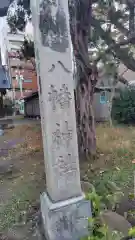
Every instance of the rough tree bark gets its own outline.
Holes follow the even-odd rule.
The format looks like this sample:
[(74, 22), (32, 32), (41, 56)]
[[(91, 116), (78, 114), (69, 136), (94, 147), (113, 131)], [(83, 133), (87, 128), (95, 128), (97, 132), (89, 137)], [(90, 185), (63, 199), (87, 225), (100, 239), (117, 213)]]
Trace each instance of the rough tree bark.
[(129, 34), (130, 34), (134, 33), (135, 29), (135, 4), (134, 0), (127, 0), (127, 4), (129, 9)]
[(88, 159), (90, 155), (94, 155), (96, 152), (96, 145), (95, 124), (93, 110), (93, 101), (94, 89), (97, 82), (97, 72), (96, 67), (92, 67), (90, 64), (88, 50), (88, 45), (90, 37), (91, 16), (92, 0), (69, 0), (70, 24), (71, 33), (71, 37), (73, 45), (73, 49), (77, 67), (77, 71), (78, 81), (76, 91), (75, 90), (76, 106), (77, 123), (78, 131), (78, 140), (79, 146), (80, 156)]
[(110, 127), (114, 126), (113, 125), (112, 116), (112, 112), (113, 100), (115, 96), (115, 92), (116, 86), (119, 80), (118, 79), (117, 72), (114, 76), (113, 85), (111, 89), (111, 91), (109, 103), (109, 119)]

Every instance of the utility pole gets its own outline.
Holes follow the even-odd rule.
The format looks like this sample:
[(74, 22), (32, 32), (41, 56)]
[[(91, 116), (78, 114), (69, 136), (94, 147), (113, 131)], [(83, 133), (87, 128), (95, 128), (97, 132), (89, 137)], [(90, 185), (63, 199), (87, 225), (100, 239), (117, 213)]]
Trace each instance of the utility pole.
[(23, 82), (24, 78), (20, 70), (16, 70), (16, 80), (17, 80), (20, 91), (21, 95), (21, 98), (23, 98)]

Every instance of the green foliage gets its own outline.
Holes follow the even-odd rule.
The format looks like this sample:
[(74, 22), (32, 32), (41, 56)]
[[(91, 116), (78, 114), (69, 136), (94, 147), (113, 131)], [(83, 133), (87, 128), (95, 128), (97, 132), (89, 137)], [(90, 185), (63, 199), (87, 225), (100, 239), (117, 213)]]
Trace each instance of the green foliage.
[(35, 57), (34, 46), (34, 42), (29, 40), (25, 39), (21, 48), (22, 57), (28, 60)]
[[(86, 199), (91, 201), (92, 205), (92, 218), (88, 219), (89, 227), (90, 236), (83, 238), (82, 240), (119, 240), (123, 237), (122, 233), (115, 231), (110, 231), (108, 226), (102, 223), (101, 218), (102, 213), (106, 208), (105, 204), (103, 202), (103, 198), (97, 194), (94, 188), (93, 188), (92, 192), (87, 194), (86, 195)], [(115, 198), (115, 194), (113, 193), (111, 196), (112, 200), (113, 199)], [(133, 230), (130, 230), (130, 237), (132, 233), (133, 235)], [(114, 186), (114, 183), (111, 184)]]
[(123, 91), (120, 91), (119, 97), (115, 98), (113, 101), (112, 115), (113, 119), (117, 121), (118, 123), (129, 124), (134, 124), (135, 122), (135, 90), (132, 88), (127, 88)]
[[(23, 31), (27, 22), (27, 20), (31, 18), (30, 4), (30, 0), (18, 0), (17, 3), (17, 7), (15, 7), (16, 12), (15, 10), (14, 14), (11, 8), (10, 10), (10, 6), (8, 11), (7, 14), (7, 22), (10, 28), (10, 30), (12, 33), (16, 33), (18, 31), (16, 30)], [(11, 0), (12, 4), (14, 4), (13, 1), (12, 2)]]
[[(105, 68), (107, 72), (109, 67), (109, 75), (114, 75), (113, 68), (109, 66), (109, 62), (113, 61), (115, 66), (117, 65), (118, 61), (124, 63), (125, 66), (135, 72), (134, 55), (134, 47), (135, 39), (134, 37), (126, 43), (122, 44), (123, 48), (121, 49), (119, 42), (124, 41), (122, 40), (129, 37), (129, 28), (124, 26), (130, 26), (129, 22), (131, 21), (131, 11), (134, 7), (134, 3), (130, 3), (129, 7), (129, 1), (125, 2), (124, 6), (123, 1), (119, 0), (113, 0), (115, 1), (107, 0), (92, 0), (92, 6), (91, 33), (89, 39), (90, 46), (89, 46), (91, 50), (90, 55), (90, 60), (94, 61), (94, 63), (96, 58), (96, 64), (100, 60), (105, 64)], [(18, 6), (14, 14), (10, 10), (7, 16), (7, 21), (9, 25), (12, 32), (16, 32), (18, 30), (24, 30), (27, 20), (31, 19), (30, 0), (18, 0), (17, 3)], [(31, 44), (31, 51), (25, 51), (25, 59), (30, 59), (31, 55), (34, 51), (34, 46), (35, 45)], [(126, 83), (124, 76), (119, 78), (120, 81)], [(134, 23), (134, 19), (132, 15), (132, 26)], [(82, 16), (86, 14), (82, 12)], [(130, 33), (132, 33), (132, 29), (130, 29)], [(28, 55), (30, 52), (30, 56)]]
[(15, 15), (7, 15), (7, 22), (10, 28), (11, 33), (15, 33), (14, 34), (17, 32), (17, 28), (19, 31), (23, 31), (24, 29), (25, 23), (26, 25), (26, 20), (25, 15), (26, 15), (25, 11), (19, 8), (18, 7), (17, 12)]
[(18, 0), (18, 5), (21, 6), (22, 6), (22, 7), (27, 13), (28, 15), (30, 12), (30, 0)]
[[(117, 231), (114, 231), (110, 230), (108, 226), (102, 222), (101, 217), (102, 213), (106, 208), (105, 204), (103, 204), (104, 198), (103, 198), (97, 194), (94, 188), (93, 188), (92, 192), (87, 194), (86, 193), (86, 198), (88, 201), (89, 199), (92, 204), (92, 218), (88, 219), (89, 226), (89, 230), (90, 234), (88, 237), (82, 238), (82, 240), (112, 240), (133, 239), (135, 236), (135, 227), (129, 229), (128, 236), (124, 238), (122, 233)], [(116, 201), (118, 200), (116, 196), (117, 196), (118, 192), (121, 193), (117, 187), (117, 191), (111, 194), (110, 193), (110, 198), (111, 202)], [(110, 181), (110, 185), (111, 185), (113, 189), (116, 189), (116, 185), (112, 182), (112, 184)], [(108, 199), (108, 196), (107, 197)]]
[(129, 232), (129, 236), (131, 237), (135, 237), (135, 227), (134, 227), (130, 229)]

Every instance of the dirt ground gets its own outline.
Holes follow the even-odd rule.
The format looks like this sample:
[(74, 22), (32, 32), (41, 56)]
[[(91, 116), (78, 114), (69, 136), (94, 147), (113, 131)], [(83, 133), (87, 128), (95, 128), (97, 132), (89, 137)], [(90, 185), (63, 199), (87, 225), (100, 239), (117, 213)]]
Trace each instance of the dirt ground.
[(6, 231), (15, 224), (24, 220), (26, 211), (31, 208), (32, 204), (39, 200), (40, 193), (42, 192), (45, 187), (44, 166), (43, 154), (42, 145), (42, 140), (40, 128), (40, 124), (35, 124), (31, 125), (27, 125), (17, 126), (13, 129), (10, 130), (6, 130), (4, 136), (0, 136), (0, 200), (0, 232)]

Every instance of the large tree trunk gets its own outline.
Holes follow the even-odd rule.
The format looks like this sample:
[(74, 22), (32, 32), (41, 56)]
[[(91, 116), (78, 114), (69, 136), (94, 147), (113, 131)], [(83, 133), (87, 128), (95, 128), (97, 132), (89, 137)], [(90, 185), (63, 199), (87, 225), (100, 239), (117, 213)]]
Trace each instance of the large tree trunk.
[(90, 155), (94, 155), (96, 152), (96, 142), (95, 127), (95, 123), (93, 109), (93, 92), (91, 84), (91, 81), (87, 81), (85, 76), (84, 75), (84, 79), (80, 80), (76, 90), (76, 112), (77, 118), (78, 136), (79, 150), (82, 157), (85, 158), (89, 158)]
[(133, 34), (135, 30), (135, 4), (134, 0), (127, 0), (127, 4), (129, 9), (129, 34)]
[(77, 87), (75, 92), (76, 98), (76, 111), (77, 119), (78, 135), (79, 149), (81, 156), (86, 159), (92, 154), (93, 156), (96, 152), (96, 144), (95, 127), (93, 109), (93, 100), (94, 88), (96, 84), (97, 80), (97, 70), (91, 67), (89, 62), (88, 45), (90, 34), (91, 12), (92, 0), (69, 0), (70, 23), (72, 43), (73, 43), (73, 49), (75, 57), (77, 68), (77, 79), (78, 77)]

